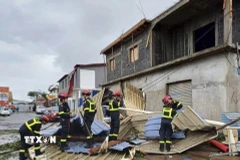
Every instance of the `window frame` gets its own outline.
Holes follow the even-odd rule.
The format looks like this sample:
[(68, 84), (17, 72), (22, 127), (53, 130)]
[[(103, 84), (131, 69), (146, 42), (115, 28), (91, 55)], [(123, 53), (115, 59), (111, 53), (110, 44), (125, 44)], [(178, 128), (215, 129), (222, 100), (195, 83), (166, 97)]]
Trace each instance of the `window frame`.
[[(111, 58), (108, 60), (108, 63), (109, 65), (108, 65), (109, 67), (108, 66), (109, 70), (111, 72), (115, 70), (116, 67), (116, 60), (115, 60), (115, 57)], [(112, 62), (114, 63), (112, 64)], [(112, 66), (113, 65), (113, 66)]]
[(133, 45), (133, 46), (129, 48), (129, 63), (133, 63), (137, 61), (139, 58), (139, 44), (137, 44)]

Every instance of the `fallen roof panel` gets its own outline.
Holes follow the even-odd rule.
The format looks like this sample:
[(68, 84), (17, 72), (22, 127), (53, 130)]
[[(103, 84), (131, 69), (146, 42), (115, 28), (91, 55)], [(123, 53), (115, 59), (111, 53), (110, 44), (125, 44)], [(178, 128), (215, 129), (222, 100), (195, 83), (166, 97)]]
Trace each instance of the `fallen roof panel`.
[[(216, 130), (215, 126), (213, 126), (209, 124), (203, 119), (193, 110), (188, 106), (189, 107), (184, 108), (184, 110), (178, 114), (178, 116), (174, 118), (172, 122), (176, 127), (177, 128), (183, 131), (188, 131), (186, 134), (186, 138), (184, 139), (178, 140), (174, 140), (173, 143), (172, 147), (171, 152), (165, 152), (167, 151), (161, 152), (159, 150), (159, 142), (157, 141), (152, 141), (148, 143), (134, 147), (148, 153), (161, 154), (174, 154), (183, 152), (189, 149), (207, 141), (215, 138), (218, 136), (218, 132)], [(151, 119), (149, 120), (154, 122), (160, 118), (157, 117), (153, 117), (148, 119)], [(147, 123), (150, 124), (152, 123)]]
[(186, 106), (182, 112), (178, 114), (178, 116), (173, 119), (172, 124), (176, 126), (179, 130), (186, 130), (195, 131), (199, 130), (206, 131), (210, 131), (215, 129), (215, 126), (213, 126), (209, 124), (195, 112), (192, 108), (188, 106), (187, 108)]
[(170, 152), (164, 151), (165, 152), (160, 152), (159, 147), (159, 141), (156, 140), (151, 142), (136, 146), (134, 147), (137, 149), (139, 149), (147, 153), (158, 154), (172, 154), (181, 153), (187, 150), (205, 142), (212, 139), (216, 138), (218, 135), (217, 131), (203, 132), (205, 131), (195, 131), (193, 132), (191, 131), (187, 133), (187, 137), (185, 139), (177, 140), (173, 140), (173, 144)]

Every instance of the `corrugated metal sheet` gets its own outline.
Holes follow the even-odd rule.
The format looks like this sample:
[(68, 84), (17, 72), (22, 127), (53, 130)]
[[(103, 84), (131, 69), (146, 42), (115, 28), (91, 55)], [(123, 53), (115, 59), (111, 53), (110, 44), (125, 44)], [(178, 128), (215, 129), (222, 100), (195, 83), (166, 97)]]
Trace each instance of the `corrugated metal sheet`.
[[(145, 130), (144, 133), (145, 137), (154, 139), (155, 138), (160, 138), (159, 132), (160, 128), (161, 121), (162, 115), (163, 114), (159, 114), (159, 115), (149, 118), (145, 126)], [(180, 139), (185, 138), (185, 136), (184, 131), (180, 131), (178, 132), (174, 132), (172, 136), (172, 138)]]
[[(214, 126), (212, 126), (207, 123), (194, 111), (188, 106), (175, 118), (174, 117), (173, 123), (175, 126), (181, 130), (189, 130), (186, 135), (187, 135), (185, 139), (177, 140), (173, 139), (173, 143), (172, 147), (171, 152), (165, 152), (167, 151), (161, 152), (159, 150), (159, 141), (152, 141), (148, 143), (140, 145), (134, 148), (139, 149), (148, 153), (161, 154), (174, 154), (183, 152), (189, 149), (207, 141), (215, 138), (219, 135), (218, 134)], [(155, 115), (155, 117), (149, 119), (155, 121), (158, 119)]]
[(191, 81), (186, 81), (188, 82), (182, 82), (171, 84), (168, 85), (169, 89), (169, 91), (168, 92), (171, 97), (175, 100), (182, 102), (183, 106), (192, 106), (192, 86)]
[[(107, 132), (106, 133), (107, 136), (110, 130), (110, 127), (104, 123), (101, 122), (97, 120), (94, 120), (93, 125), (92, 123), (91, 129), (94, 135), (97, 135), (103, 132)], [(57, 127), (51, 128), (44, 130), (40, 131), (40, 134), (44, 136), (49, 136), (53, 135), (58, 132), (58, 130), (62, 128), (61, 126)], [(79, 122), (79, 124), (75, 123), (74, 122), (75, 127), (74, 125), (75, 128), (77, 124), (77, 127), (79, 127), (83, 126), (83, 122), (82, 117), (78, 116), (75, 116), (72, 120), (72, 121), (75, 120), (75, 122)]]
[(214, 130), (210, 132), (198, 131), (191, 132), (191, 131), (187, 133), (187, 137), (185, 139), (179, 140), (173, 140), (173, 142), (170, 153), (165, 150), (164, 152), (160, 152), (159, 147), (159, 141), (152, 141), (148, 143), (136, 146), (134, 147), (137, 149), (139, 149), (147, 153), (158, 154), (172, 154), (181, 153), (187, 150), (205, 142), (212, 139), (216, 138), (218, 135), (218, 133)]
[(122, 142), (114, 146), (110, 147), (110, 149), (117, 150), (118, 151), (122, 151), (127, 148), (133, 147), (134, 146), (126, 142)]
[(192, 108), (188, 106), (189, 107), (185, 107), (183, 111), (176, 117), (173, 119), (172, 123), (176, 126), (181, 130), (187, 130), (194, 131), (198, 130), (207, 131), (214, 130), (215, 128), (216, 127), (209, 124), (196, 113)]
[[(225, 123), (231, 122), (233, 120), (238, 119), (236, 118), (240, 117), (240, 113), (232, 112), (228, 112), (226, 113), (222, 113), (221, 116), (221, 121)], [(237, 122), (230, 125), (230, 126), (239, 127), (240, 125), (240, 121)], [(238, 131), (238, 135), (240, 138), (240, 128)]]

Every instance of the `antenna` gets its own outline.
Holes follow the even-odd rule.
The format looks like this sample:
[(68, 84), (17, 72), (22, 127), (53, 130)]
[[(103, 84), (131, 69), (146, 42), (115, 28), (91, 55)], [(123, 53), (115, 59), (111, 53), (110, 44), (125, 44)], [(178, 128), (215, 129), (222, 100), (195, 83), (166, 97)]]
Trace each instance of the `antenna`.
[(143, 10), (142, 5), (140, 0), (139, 1), (141, 8), (140, 10), (140, 8), (136, 3), (136, 5), (140, 11), (143, 15), (146, 20), (146, 17)]
[(141, 2), (141, 0), (139, 0), (140, 6), (142, 10), (142, 12), (144, 16), (145, 20), (146, 18)]

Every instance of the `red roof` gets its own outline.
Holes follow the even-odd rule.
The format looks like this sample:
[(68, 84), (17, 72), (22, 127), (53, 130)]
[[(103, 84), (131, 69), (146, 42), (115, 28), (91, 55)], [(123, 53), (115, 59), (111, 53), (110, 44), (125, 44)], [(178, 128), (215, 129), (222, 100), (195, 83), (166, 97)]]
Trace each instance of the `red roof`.
[(9, 92), (9, 87), (6, 87), (0, 86), (0, 92)]

